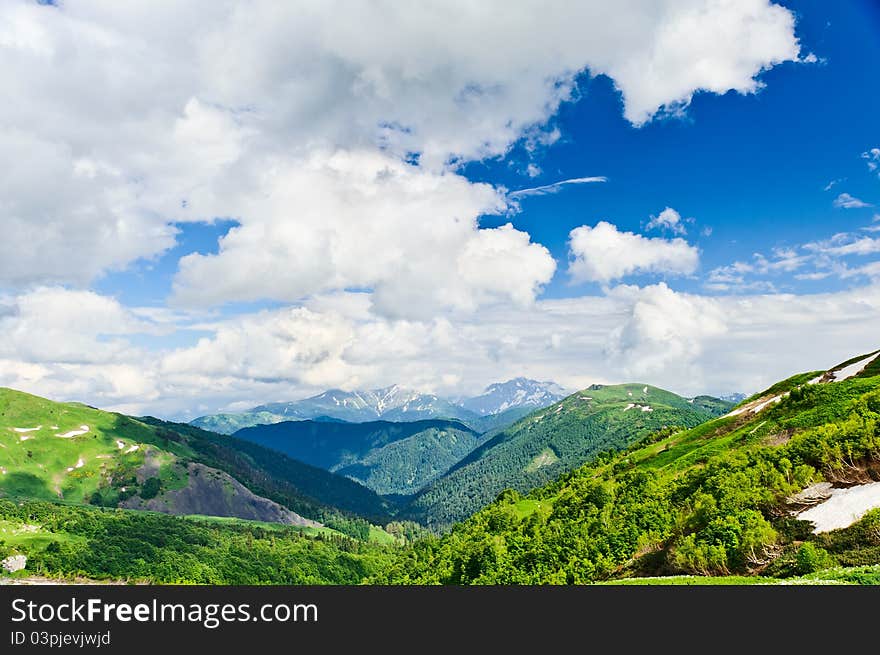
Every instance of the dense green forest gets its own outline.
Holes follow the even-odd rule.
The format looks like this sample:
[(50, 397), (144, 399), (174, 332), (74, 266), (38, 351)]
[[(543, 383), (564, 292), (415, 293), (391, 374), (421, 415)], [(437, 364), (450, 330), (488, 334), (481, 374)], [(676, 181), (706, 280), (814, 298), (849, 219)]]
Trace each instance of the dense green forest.
[[(375, 578), (376, 582), (401, 584), (426, 583), (479, 584), (587, 583), (618, 578), (677, 574), (793, 576), (835, 566), (851, 567), (880, 564), (880, 511), (874, 510), (849, 528), (813, 535), (811, 524), (793, 518), (788, 499), (812, 483), (827, 480), (839, 483), (858, 483), (880, 478), (880, 377), (864, 376), (827, 384), (806, 384), (817, 375), (811, 372), (781, 383), (760, 396), (767, 399), (790, 393), (758, 411), (719, 418), (690, 430), (652, 434), (622, 453), (607, 452), (594, 461), (525, 496), (507, 489), (491, 504), (441, 538), (426, 539), (403, 551), (392, 567)], [(878, 582), (878, 573), (872, 568), (865, 579)]]
[(284, 453), (295, 459), (354, 479), (380, 494), (411, 494), (439, 477), (474, 449), (480, 442), (480, 435), (460, 422), (443, 420), (425, 420), (402, 423), (379, 421), (359, 423), (307, 421), (302, 420), (250, 427), (236, 432), (234, 436)]
[(704, 397), (690, 401), (669, 392), (643, 384), (606, 386), (596, 385), (546, 408), (535, 411), (490, 438), (452, 468), (450, 472), (420, 492), (403, 512), (404, 516), (436, 528), (442, 528), (467, 517), (491, 501), (505, 488), (527, 492), (590, 460), (601, 452), (624, 448), (655, 431), (673, 426), (693, 427), (728, 410), (732, 405), (721, 400)]
[(328, 531), (240, 521), (185, 518), (147, 512), (68, 506), (38, 501), (16, 502), (0, 499), (0, 559), (11, 553), (24, 553), (28, 557), (26, 574), (62, 578), (82, 577), (95, 580), (125, 580), (130, 582), (217, 584), (356, 584), (385, 567), (391, 551), (388, 547), (371, 544)]

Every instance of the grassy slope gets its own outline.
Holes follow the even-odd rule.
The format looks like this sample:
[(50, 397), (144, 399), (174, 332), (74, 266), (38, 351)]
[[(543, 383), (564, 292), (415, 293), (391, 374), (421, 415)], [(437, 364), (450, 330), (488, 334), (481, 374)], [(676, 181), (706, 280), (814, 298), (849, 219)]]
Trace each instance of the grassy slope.
[[(626, 384), (591, 388), (575, 394), (551, 406), (534, 412), (494, 436), (461, 461), (445, 476), (419, 494), (404, 512), (411, 518), (439, 527), (461, 520), (492, 500), (505, 487), (527, 492), (588, 461), (599, 452), (626, 447), (648, 434), (670, 426), (692, 427), (730, 408), (730, 404), (716, 399), (703, 398), (693, 403), (672, 393), (643, 384)], [(644, 412), (639, 407), (649, 407), (654, 411)]]
[[(877, 474), (875, 463), (880, 457), (880, 378), (866, 375), (843, 382), (821, 385), (805, 385), (818, 371), (787, 379), (755, 397), (768, 397), (791, 391), (791, 396), (755, 415), (719, 418), (659, 440), (638, 445), (619, 455), (608, 454), (523, 498), (508, 492), (442, 539), (424, 541), (408, 551), (381, 581), (401, 583), (425, 582), (486, 583), (585, 582), (697, 569), (701, 573), (744, 572), (789, 577), (798, 570), (803, 540), (814, 543), (822, 552), (817, 567), (835, 562), (849, 568), (824, 571), (802, 578), (804, 583), (834, 582), (879, 583), (880, 514), (869, 516), (849, 528), (814, 537), (807, 524), (786, 517), (785, 498), (816, 480), (858, 478)], [(739, 583), (738, 578), (721, 577), (712, 581)], [(693, 577), (669, 580), (689, 584)]]
[[(122, 481), (130, 481), (133, 487), (135, 471), (143, 465), (147, 446), (153, 446), (161, 463), (160, 472), (169, 486), (178, 487), (183, 481), (175, 478), (170, 470), (174, 457), (191, 458), (195, 453), (184, 444), (164, 441), (149, 427), (128, 417), (101, 411), (76, 403), (59, 403), (7, 389), (0, 389), (0, 464), (6, 472), (0, 475), (0, 495), (85, 502), (100, 488)], [(61, 438), (56, 435), (79, 429), (86, 424), (89, 429), (87, 433), (73, 438)], [(42, 426), (40, 430), (19, 434), (13, 428), (32, 428)]]
[(234, 436), (284, 453), (296, 459), (350, 477), (381, 494), (405, 494), (414, 492), (444, 473), (479, 443), (479, 434), (460, 423), (441, 419), (401, 423), (379, 421), (364, 423), (342, 423), (303, 421), (291, 421), (241, 430)]
[[(202, 431), (190, 426), (166, 423), (153, 419), (139, 420), (73, 403), (59, 403), (8, 389), (0, 389), (0, 496), (29, 498), (77, 503), (98, 502), (103, 505), (114, 506), (132, 495), (143, 494), (145, 478), (141, 471), (149, 452), (150, 476), (161, 480), (160, 493), (185, 487), (189, 481), (185, 462), (196, 461), (232, 475), (255, 493), (269, 498), (309, 518), (332, 522), (343, 530), (351, 522), (330, 503), (338, 501), (344, 510), (385, 522), (387, 503), (367, 489), (347, 479), (295, 461), (255, 445)], [(90, 429), (84, 434), (65, 439), (58, 436), (86, 425)], [(39, 430), (19, 434), (14, 428), (35, 428)], [(356, 530), (367, 534), (369, 527), (364, 521)]]

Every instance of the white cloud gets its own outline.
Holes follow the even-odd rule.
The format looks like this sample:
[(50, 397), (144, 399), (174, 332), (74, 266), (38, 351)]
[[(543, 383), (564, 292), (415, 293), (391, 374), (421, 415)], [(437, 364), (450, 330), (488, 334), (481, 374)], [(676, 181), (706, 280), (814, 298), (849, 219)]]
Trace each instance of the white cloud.
[(858, 208), (871, 207), (871, 204), (863, 201), (862, 200), (844, 192), (844, 193), (839, 194), (833, 203), (835, 207), (847, 209)]
[(570, 185), (577, 185), (593, 183), (602, 183), (607, 182), (607, 178), (603, 176), (592, 176), (588, 177), (572, 178), (537, 187), (516, 190), (508, 193), (508, 197), (513, 198), (517, 198), (557, 193), (564, 187)]
[(79, 400), (113, 408), (142, 407), (159, 399), (153, 356), (132, 345), (131, 338), (139, 334), (161, 334), (163, 327), (123, 307), (114, 299), (91, 292), (43, 287), (18, 296), (0, 297), (0, 384), (62, 400)]
[(841, 178), (837, 179), (834, 179), (830, 181), (823, 187), (823, 191), (829, 191), (835, 186), (844, 180)]
[(44, 287), (25, 294), (0, 300), (0, 331), (3, 335), (0, 345), (0, 358), (19, 358), (30, 363), (53, 363), (70, 364), (93, 363), (108, 364), (131, 347), (123, 336), (141, 332), (156, 332), (159, 327), (136, 316), (113, 299), (88, 291), (80, 291)]
[(807, 243), (802, 246), (803, 250), (807, 251), (814, 264), (821, 269), (827, 269), (836, 274), (842, 273), (848, 270), (842, 260), (849, 257), (858, 257), (869, 256), (880, 252), (880, 238), (871, 238), (858, 233), (841, 232), (834, 235), (828, 239)]
[[(540, 2), (306, 3), (194, 0), (190, 2), (79, 0), (48, 8), (26, 0), (0, 2), (0, 83), (13, 102), (0, 103), (0, 159), (10, 163), (1, 181), (0, 289), (20, 289), (0, 300), (0, 383), (61, 399), (78, 399), (125, 411), (175, 415), (303, 395), (332, 386), (368, 386), (400, 382), (444, 392), (464, 382), (475, 392), (487, 383), (521, 374), (577, 387), (642, 375), (681, 392), (750, 389), (755, 369), (774, 377), (802, 368), (801, 355), (814, 352), (814, 338), (853, 349), (876, 334), (876, 291), (870, 286), (857, 302), (838, 298), (803, 306), (795, 339), (782, 339), (776, 301), (755, 300), (752, 308), (678, 294), (663, 285), (611, 291), (608, 296), (534, 301), (537, 290), (552, 277), (556, 265), (545, 248), (511, 226), (480, 230), (476, 217), (515, 210), (504, 190), (470, 182), (456, 172), (464, 162), (503, 155), (520, 138), (532, 153), (562, 138), (551, 120), (581, 71), (608, 75), (621, 92), (624, 116), (635, 125), (684, 110), (695, 93), (757, 92), (762, 70), (799, 57), (792, 12), (764, 0), (634, 0), (570, 3), (551, 12)], [(297, 306), (200, 324), (209, 335), (193, 346), (141, 349), (138, 333), (162, 334), (180, 318), (166, 309), (130, 309), (92, 292), (37, 286), (41, 284), (86, 285), (101, 274), (162, 253), (175, 244), (174, 222), (209, 220), (232, 216), (240, 224), (221, 239), (219, 254), (184, 257), (174, 287), (181, 308), (266, 297)], [(699, 252), (682, 239), (649, 239), (602, 223), (572, 231), (572, 277), (608, 282), (636, 272), (688, 274), (697, 268)], [(775, 347), (773, 362), (732, 361), (716, 341), (741, 338), (741, 354)], [(669, 338), (676, 361), (655, 354), (660, 338)], [(703, 312), (710, 320), (703, 327), (693, 320)], [(828, 312), (849, 322), (828, 322)]]
[(860, 158), (865, 159), (869, 170), (873, 172), (878, 170), (878, 175), (880, 175), (879, 167), (880, 169), (880, 148), (874, 147), (862, 153)]
[(686, 235), (687, 231), (684, 225), (685, 222), (693, 222), (693, 219), (682, 219), (681, 214), (671, 207), (666, 207), (656, 216), (652, 215), (645, 229), (651, 230), (658, 229), (671, 231), (673, 234)]
[[(296, 231), (299, 205), (322, 204), (305, 189), (295, 203), (270, 215), (260, 214), (282, 190), (271, 183), (304, 174), (321, 153), (367, 153), (398, 161), (414, 153), (426, 176), (439, 174), (447, 165), (502, 154), (520, 137), (536, 148), (560, 136), (547, 122), (570, 95), (574, 77), (582, 70), (610, 76), (622, 93), (626, 118), (640, 125), (659, 112), (681, 109), (697, 91), (754, 93), (761, 70), (799, 57), (792, 12), (763, 0), (723, 3), (707, 0), (628, 0), (618, 3), (578, 3), (550, 12), (539, 2), (473, 4), (467, 1), (370, 4), (242, 2), (235, 0), (197, 0), (188, 3), (88, 0), (43, 7), (29, 0), (10, 0), (0, 5), (0, 83), (14, 101), (0, 105), (0, 157), (11, 166), (0, 183), (4, 230), (0, 251), (0, 287), (26, 287), (41, 283), (85, 284), (105, 272), (166, 251), (176, 238), (170, 222), (235, 215), (242, 223), (241, 236), (228, 236), (216, 285), (238, 297), (239, 270), (253, 264), (253, 250), (242, 243), (260, 233)], [(338, 260), (335, 234), (310, 235), (311, 241), (291, 249), (289, 239), (259, 244), (273, 262), (285, 257), (297, 268), (304, 251)], [(412, 216), (410, 227), (382, 244), (389, 254), (431, 237), (431, 230), (418, 231), (437, 215)], [(318, 274), (307, 270), (284, 286), (271, 281), (266, 285), (284, 299), (300, 289), (328, 288), (330, 280), (315, 284)], [(382, 223), (382, 202), (372, 202), (346, 231), (365, 233), (361, 226)], [(455, 205), (463, 195), (480, 196), (486, 190), (434, 182), (454, 196), (440, 204)], [(428, 277), (432, 258), (420, 269), (414, 255), (410, 264), (417, 277)], [(186, 266), (179, 284), (182, 289), (195, 280)], [(460, 300), (459, 289), (444, 293)]]
[(880, 238), (858, 237), (844, 233), (835, 236), (831, 240), (806, 244), (804, 248), (812, 252), (819, 254), (837, 257), (842, 257), (852, 255), (869, 255), (875, 253), (880, 253)]
[(871, 279), (875, 281), (880, 280), (880, 261), (876, 261), (856, 267), (851, 267), (844, 265), (839, 267), (837, 274), (843, 279), (863, 277)]
[(726, 318), (719, 303), (710, 299), (673, 292), (665, 283), (642, 288), (622, 286), (612, 290), (611, 296), (625, 301), (628, 305), (625, 320), (611, 332), (607, 347), (609, 358), (617, 362), (629, 379), (653, 379), (657, 374), (670, 375), (674, 369), (683, 375), (693, 375), (695, 362), (702, 353), (703, 343), (707, 338), (721, 336), (727, 331)]
[[(754, 279), (755, 276), (778, 276), (782, 274), (793, 274), (794, 279), (804, 281), (817, 281), (835, 277), (842, 279), (858, 277), (874, 278), (877, 268), (873, 263), (852, 266), (844, 261), (849, 257), (869, 256), (880, 252), (880, 239), (867, 237), (858, 233), (842, 232), (827, 239), (785, 248), (773, 248), (770, 258), (760, 253), (754, 254), (751, 262), (737, 261), (730, 265), (715, 268), (710, 272), (704, 287), (710, 290), (728, 292), (775, 291), (776, 286), (767, 279)], [(872, 227), (863, 227), (862, 230), (872, 231)]]
[(253, 216), (221, 239), (217, 255), (190, 254), (182, 259), (175, 283), (176, 302), (188, 305), (208, 305), (233, 300), (277, 299), (292, 302), (319, 292), (368, 287), (376, 290), (376, 309), (390, 315), (424, 316), (440, 309), (472, 310), (480, 303), (501, 300), (528, 303), (555, 271), (555, 262), (542, 245), (530, 243), (528, 234), (506, 226), (493, 230), (478, 229), (477, 218), (482, 214), (503, 212), (507, 202), (492, 186), (471, 183), (453, 172), (434, 173), (373, 151), (340, 151), (330, 154), (319, 153), (297, 166), (279, 166), (265, 173), (255, 193), (230, 208), (235, 216), (247, 211)]
[[(637, 125), (644, 123), (660, 112), (675, 113), (688, 105), (697, 89), (715, 92), (732, 89), (744, 94), (757, 92), (762, 85), (755, 77), (763, 70), (778, 63), (797, 60), (799, 47), (793, 36), (794, 17), (787, 9), (761, 0), (748, 0), (741, 2), (679, 2), (674, 13), (661, 23), (648, 42), (636, 47), (631, 56), (615, 61), (609, 61), (607, 67), (600, 70), (609, 74), (622, 91), (627, 119)], [(643, 17), (629, 16), (630, 25), (638, 25)], [(613, 28), (605, 34), (618, 39), (621, 33)], [(632, 45), (627, 38), (623, 40), (622, 46)], [(731, 57), (731, 53), (736, 50), (741, 54)]]
[(635, 273), (651, 273), (677, 275), (691, 274), (697, 269), (699, 262), (699, 250), (680, 238), (671, 239), (649, 238), (630, 232), (620, 232), (615, 225), (602, 221), (594, 227), (584, 225), (571, 231), (569, 243), (571, 258), (569, 265), (569, 273), (575, 282), (594, 282), (607, 283)]
[[(438, 393), (477, 393), (488, 383), (520, 375), (554, 380), (574, 390), (592, 384), (638, 380), (685, 394), (757, 391), (793, 373), (832, 366), (858, 353), (876, 350), (880, 317), (880, 279), (873, 284), (838, 293), (802, 295), (701, 296), (676, 292), (663, 283), (642, 288), (620, 285), (609, 290), (607, 295), (539, 301), (529, 306), (495, 305), (479, 313), (418, 321), (385, 319), (370, 311), (371, 293), (348, 293), (314, 297), (308, 304), (219, 320), (198, 326), (209, 334), (191, 346), (178, 347), (148, 356), (117, 331), (147, 330), (110, 299), (52, 290), (42, 299), (5, 299), (4, 306), (29, 307), (17, 316), (2, 312), (3, 330), (16, 340), (0, 352), (0, 384), (63, 400), (78, 400), (128, 413), (187, 418), (225, 408), (243, 409), (266, 401), (299, 398), (333, 387), (364, 388), (400, 383)], [(96, 318), (88, 330), (69, 323), (47, 336), (33, 333), (35, 327), (60, 325), (57, 313), (70, 306), (87, 307)], [(53, 342), (55, 360), (47, 361), (47, 338)], [(77, 349), (91, 354), (77, 358)], [(114, 341), (107, 346), (106, 331)]]

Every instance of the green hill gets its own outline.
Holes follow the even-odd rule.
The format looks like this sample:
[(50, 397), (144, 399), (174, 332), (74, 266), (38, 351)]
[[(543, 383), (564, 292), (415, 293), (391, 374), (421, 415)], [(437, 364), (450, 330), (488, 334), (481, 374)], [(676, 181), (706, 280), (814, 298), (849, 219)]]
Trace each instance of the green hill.
[(305, 526), (325, 522), (356, 533), (369, 533), (367, 521), (348, 516), (335, 507), (376, 520), (385, 520), (387, 503), (367, 489), (347, 479), (249, 444), (185, 426), (148, 419), (140, 420), (74, 403), (59, 403), (8, 389), (0, 389), (0, 497), (41, 499), (70, 503), (152, 510), (172, 514), (206, 514)]
[[(151, 512), (64, 505), (42, 501), (0, 499), (0, 559), (12, 554), (26, 555), (26, 569), (11, 576), (16, 577), (37, 575), (63, 579), (80, 578), (168, 584), (357, 584), (386, 567), (391, 551), (387, 546), (355, 540), (329, 530), (208, 517), (181, 517)], [(0, 570), (0, 585), (7, 574)]]
[(386, 523), (393, 508), (392, 504), (358, 482), (297, 460), (277, 451), (243, 439), (215, 434), (188, 424), (173, 423), (146, 416), (140, 420), (161, 430), (183, 436), (202, 462), (228, 472), (257, 493), (298, 511), (307, 516), (338, 528), (345, 520), (337, 510), (381, 524)]
[(380, 494), (411, 494), (437, 478), (474, 449), (481, 441), (478, 433), (456, 421), (438, 420), (423, 420), (401, 423), (382, 421), (359, 423), (292, 421), (246, 428), (235, 433), (236, 438), (253, 442), (286, 454), (293, 458), (353, 479)]
[[(847, 488), (870, 492), (878, 487), (868, 484), (880, 478), (880, 371), (866, 367), (853, 373), (852, 363), (870, 361), (864, 356), (826, 372), (817, 371), (794, 376), (743, 402), (731, 413), (689, 430), (649, 435), (623, 452), (609, 452), (525, 496), (507, 489), (491, 504), (441, 538), (422, 541), (403, 552), (390, 569), (376, 578), (377, 582), (479, 584), (589, 583), (594, 581), (675, 575), (787, 578), (823, 570), (816, 579), (880, 583), (880, 509), (874, 509), (852, 524), (852, 513), (840, 528), (820, 531), (817, 525), (797, 517), (806, 508), (824, 507), (829, 498)], [(864, 508), (880, 507), (878, 491)], [(836, 567), (859, 567), (841, 573)]]
[(429, 526), (441, 527), (466, 517), (493, 500), (505, 487), (527, 492), (588, 461), (600, 452), (623, 448), (656, 431), (673, 427), (693, 427), (731, 408), (731, 403), (705, 397), (689, 400), (643, 383), (607, 386), (595, 385), (546, 408), (535, 411), (490, 438), (453, 467), (448, 473), (419, 493), (403, 514)]

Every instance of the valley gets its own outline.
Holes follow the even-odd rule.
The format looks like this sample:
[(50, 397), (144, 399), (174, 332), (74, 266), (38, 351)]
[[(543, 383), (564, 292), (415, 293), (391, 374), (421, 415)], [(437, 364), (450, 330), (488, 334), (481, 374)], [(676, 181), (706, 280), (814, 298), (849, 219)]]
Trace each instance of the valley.
[[(738, 403), (707, 396), (685, 398), (648, 384), (594, 385), (560, 399), (547, 392), (526, 393), (523, 380), (489, 387), (488, 396), (502, 388), (504, 398), (471, 405), (472, 421), (512, 412), (525, 414), (498, 427), (480, 430), (456, 418), (417, 418), (428, 404), (388, 392), (383, 412), (399, 411), (414, 420), (345, 420), (317, 402), (314, 416), (283, 420), (284, 409), (270, 404), (258, 409), (281, 419), (220, 433), (150, 417), (132, 417), (0, 388), (0, 558), (25, 556), (26, 568), (8, 575), (140, 581), (245, 584), (533, 584), (754, 582), (873, 583), (880, 560), (880, 493), (874, 492), (880, 476), (880, 375), (877, 352), (857, 357), (830, 370), (800, 373)], [(357, 404), (335, 396), (348, 418), (367, 418), (364, 393)]]
[(245, 428), (234, 433), (237, 438), (253, 442), (285, 454), (295, 459), (353, 479), (379, 494), (405, 495), (415, 493), (425, 485), (440, 477), (481, 443), (481, 435), (459, 422), (442, 420), (424, 420), (402, 423), (384, 421), (357, 423), (303, 421), (284, 421), (270, 425)]

